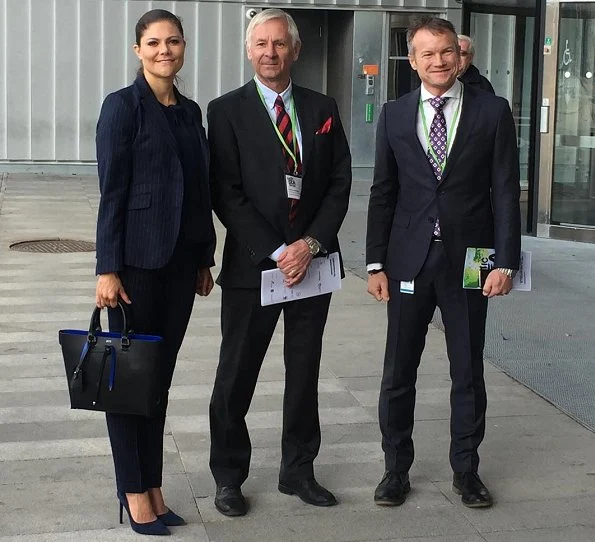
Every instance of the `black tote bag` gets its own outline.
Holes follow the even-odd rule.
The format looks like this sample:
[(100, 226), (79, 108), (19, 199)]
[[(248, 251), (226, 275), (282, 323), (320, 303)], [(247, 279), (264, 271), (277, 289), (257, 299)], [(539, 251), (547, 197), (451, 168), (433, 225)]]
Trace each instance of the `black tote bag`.
[(59, 340), (62, 350), (72, 409), (80, 409), (146, 416), (154, 416), (161, 400), (161, 363), (162, 337), (150, 335), (135, 334), (131, 329), (131, 324), (124, 306), (120, 301), (119, 306), (123, 315), (123, 333), (102, 331), (100, 321), (100, 309), (96, 307), (92, 314), (88, 331), (65, 329), (59, 331)]

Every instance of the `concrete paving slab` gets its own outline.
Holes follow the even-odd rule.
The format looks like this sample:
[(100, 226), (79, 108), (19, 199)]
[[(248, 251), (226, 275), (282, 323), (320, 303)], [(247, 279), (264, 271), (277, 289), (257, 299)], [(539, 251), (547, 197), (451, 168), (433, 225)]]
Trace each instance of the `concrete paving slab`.
[[(11, 499), (2, 503), (4, 513), (0, 515), (0, 531), (3, 535), (32, 534), (81, 530), (109, 529), (118, 525), (118, 506), (112, 480), (98, 480), (94, 483), (73, 480), (66, 482), (36, 482), (28, 484), (17, 484), (16, 491), (12, 492)], [(181, 475), (169, 475), (164, 477), (164, 492), (173, 509), (179, 513), (191, 524), (200, 524), (201, 520), (185, 476)], [(13, 521), (18, 517), (20, 521)]]
[[(0, 536), (0, 542), (78, 542), (82, 541), (105, 542), (112, 542), (116, 540), (119, 542), (138, 542), (140, 536), (135, 533), (125, 524), (116, 528), (106, 529), (80, 530), (68, 532), (33, 534), (14, 536)], [(171, 528), (172, 534), (168, 539), (168, 542), (184, 542), (188, 541), (197, 542), (210, 542), (203, 524), (195, 524), (184, 527)]]
[[(334, 295), (325, 338), (320, 385), (322, 445), (315, 467), (318, 479), (336, 493), (342, 503), (331, 509), (319, 509), (277, 492), (284, 371), (282, 357), (282, 321), (277, 329), (264, 364), (248, 421), (253, 442), (253, 462), (244, 489), (253, 506), (249, 516), (231, 521), (213, 508), (214, 484), (208, 466), (209, 439), (207, 409), (218, 359), (220, 291), (217, 287), (208, 299), (198, 299), (181, 352), (171, 393), (170, 417), (166, 423), (165, 492), (171, 507), (191, 519), (191, 526), (174, 530), (173, 540), (223, 541), (238, 540), (365, 542), (408, 540), (441, 542), (593, 540), (595, 487), (595, 435), (489, 363), (485, 365), (489, 399), (486, 440), (482, 446), (480, 472), (497, 499), (492, 511), (468, 511), (452, 491), (447, 453), (449, 440), (448, 363), (442, 330), (430, 325), (419, 375), (415, 433), (416, 457), (411, 473), (412, 491), (406, 503), (395, 510), (373, 506), (373, 492), (384, 471), (377, 417), (377, 402), (385, 338), (386, 308), (365, 294), (361, 257), (368, 183), (356, 183), (352, 210), (343, 233), (347, 267), (356, 270), (343, 281), (343, 290)], [(57, 332), (58, 328), (86, 328), (93, 305), (95, 259), (93, 253), (44, 255), (9, 252), (8, 244), (29, 235), (56, 237), (68, 234), (93, 241), (98, 198), (95, 178), (9, 176), (0, 211), (0, 507), (0, 540), (48, 541), (138, 539), (126, 525), (118, 526), (111, 458), (102, 414), (70, 411)], [(567, 367), (577, 367), (577, 359), (563, 353), (580, 354), (579, 342), (587, 344), (589, 320), (568, 330), (537, 294), (491, 302), (489, 328), (502, 344), (496, 362), (511, 358), (526, 371), (544, 368), (539, 358), (519, 355), (532, 339), (527, 329), (517, 334), (500, 312), (533, 308), (532, 325), (548, 326), (560, 336), (552, 351)], [(578, 251), (562, 243), (536, 243), (535, 261), (564, 263)], [(579, 385), (580, 371), (563, 373), (556, 364), (549, 369), (562, 386)], [(554, 281), (561, 270), (550, 265), (545, 275), (536, 277), (536, 290)], [(70, 289), (72, 297), (54, 299), (54, 292)], [(581, 287), (591, 281), (575, 272), (572, 276)], [(580, 252), (575, 261), (590, 262), (592, 257)], [(585, 300), (578, 292), (571, 292), (575, 304)], [(64, 222), (64, 209), (72, 211)]]
[[(77, 439), (45, 440), (42, 445), (37, 441), (6, 442), (0, 443), (0, 461), (24, 461), (36, 459), (54, 459), (61, 458), (66, 459), (74, 457), (111, 455), (111, 450), (107, 436), (91, 438)], [(176, 449), (172, 436), (165, 435), (164, 442), (164, 453), (175, 453)]]
[(474, 527), (481, 533), (487, 533), (503, 531), (567, 527), (580, 525), (581, 526), (595, 527), (595, 516), (592, 512), (595, 508), (595, 497), (568, 497), (559, 499), (539, 500), (509, 503), (503, 502), (492, 508), (482, 511), (486, 513), (477, 514), (461, 505), (461, 512)]
[[(0, 494), (4, 498), (16, 490), (17, 484), (24, 484), (35, 483), (36, 481), (57, 482), (84, 481), (93, 484), (95, 480), (104, 479), (113, 485), (114, 477), (114, 468), (111, 454), (100, 456), (89, 456), (65, 458), (21, 461), (0, 461)], [(183, 474), (185, 471), (178, 454), (170, 453), (164, 453), (164, 474)]]
[[(383, 542), (485, 542), (485, 538), (478, 535), (458, 535), (454, 536), (446, 536), (424, 537), (400, 538), (394, 538), (383, 540)], [(378, 539), (371, 539), (363, 542), (377, 542)]]
[(318, 511), (315, 515), (304, 517), (293, 511), (287, 515), (271, 517), (268, 521), (262, 515), (266, 513), (265, 504), (255, 497), (251, 502), (253, 513), (239, 521), (205, 521), (206, 530), (211, 540), (246, 542), (268, 540), (301, 541), (340, 541), (344, 542), (369, 540), (370, 533), (374, 533), (375, 541), (396, 537), (429, 536), (443, 534), (473, 534), (474, 530), (447, 506), (437, 506), (430, 508), (406, 510), (372, 508), (368, 510), (342, 511), (340, 507)]
[(595, 538), (595, 527), (583, 526), (571, 526), (551, 529), (545, 529), (541, 528), (528, 530), (514, 530), (496, 533), (484, 533), (482, 538), (488, 542), (559, 542), (563, 541), (574, 542), (592, 542)]
[(81, 439), (106, 435), (106, 424), (104, 419), (97, 420), (86, 420), (77, 422), (65, 423), (60, 421), (54, 422), (24, 424), (20, 423), (12, 424), (2, 424), (2, 430), (0, 433), (0, 442), (14, 442), (43, 441), (55, 439)]

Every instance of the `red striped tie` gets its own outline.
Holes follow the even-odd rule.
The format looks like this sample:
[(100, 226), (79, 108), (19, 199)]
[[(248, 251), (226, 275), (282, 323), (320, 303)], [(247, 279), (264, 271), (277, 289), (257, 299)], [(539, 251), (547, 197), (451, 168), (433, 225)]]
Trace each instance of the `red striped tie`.
[[(291, 119), (285, 108), (283, 100), (279, 94), (275, 101), (276, 121), (276, 125), (288, 148), (294, 150), (293, 129)], [(298, 143), (296, 140), (295, 145), (295, 154), (297, 161), (297, 169), (294, 160), (288, 152), (284, 145), (282, 148), (286, 166), (286, 173), (293, 175), (296, 173), (301, 176), (302, 167)], [(293, 222), (297, 214), (298, 199), (289, 198), (290, 203), (289, 222)]]

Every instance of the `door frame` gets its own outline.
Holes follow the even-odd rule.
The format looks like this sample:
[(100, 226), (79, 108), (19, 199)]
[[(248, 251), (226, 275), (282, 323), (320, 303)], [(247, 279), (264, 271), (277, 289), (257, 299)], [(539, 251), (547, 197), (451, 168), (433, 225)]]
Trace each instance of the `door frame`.
[[(528, 158), (527, 220), (525, 224), (525, 234), (539, 235), (538, 221), (541, 208), (539, 195), (540, 191), (542, 145), (540, 130), (540, 108), (542, 101), (542, 81), (539, 76), (534, 75), (531, 82), (530, 101), (530, 144)], [(537, 0), (535, 10), (530, 8), (514, 7), (487, 6), (484, 4), (464, 3), (462, 25), (463, 33), (468, 34), (470, 29), (471, 13), (481, 13), (486, 14), (534, 17), (534, 41), (532, 55), (532, 74), (543, 74), (543, 66), (544, 58), (542, 45), (544, 41), (545, 29), (545, 14), (546, 0)], [(552, 57), (556, 53), (552, 52)]]
[[(537, 236), (565, 240), (595, 243), (595, 227), (551, 224), (552, 197), (554, 172), (555, 131), (558, 63), (559, 43), (560, 1), (548, 0), (545, 12), (544, 35), (552, 37), (551, 54), (543, 55), (542, 77), (544, 120), (544, 129), (541, 135), (541, 152), (539, 169), (541, 178), (538, 202), (538, 215)], [(569, 0), (578, 3), (591, 3), (595, 0)], [(546, 106), (548, 107), (546, 120)]]

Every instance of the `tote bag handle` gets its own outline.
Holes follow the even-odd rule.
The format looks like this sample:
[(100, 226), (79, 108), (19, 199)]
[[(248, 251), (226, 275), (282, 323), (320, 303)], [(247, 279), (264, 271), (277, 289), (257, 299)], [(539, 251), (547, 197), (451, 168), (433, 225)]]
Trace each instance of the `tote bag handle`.
[[(121, 335), (121, 340), (122, 348), (125, 349), (130, 346), (129, 335), (133, 333), (131, 329), (130, 320), (128, 312), (124, 305), (121, 301), (118, 301), (118, 305), (122, 313), (123, 321), (123, 327)], [(92, 344), (96, 344), (96, 333), (102, 332), (102, 329), (100, 319), (101, 310), (99, 307), (95, 307), (91, 317), (88, 334), (88, 342)]]

